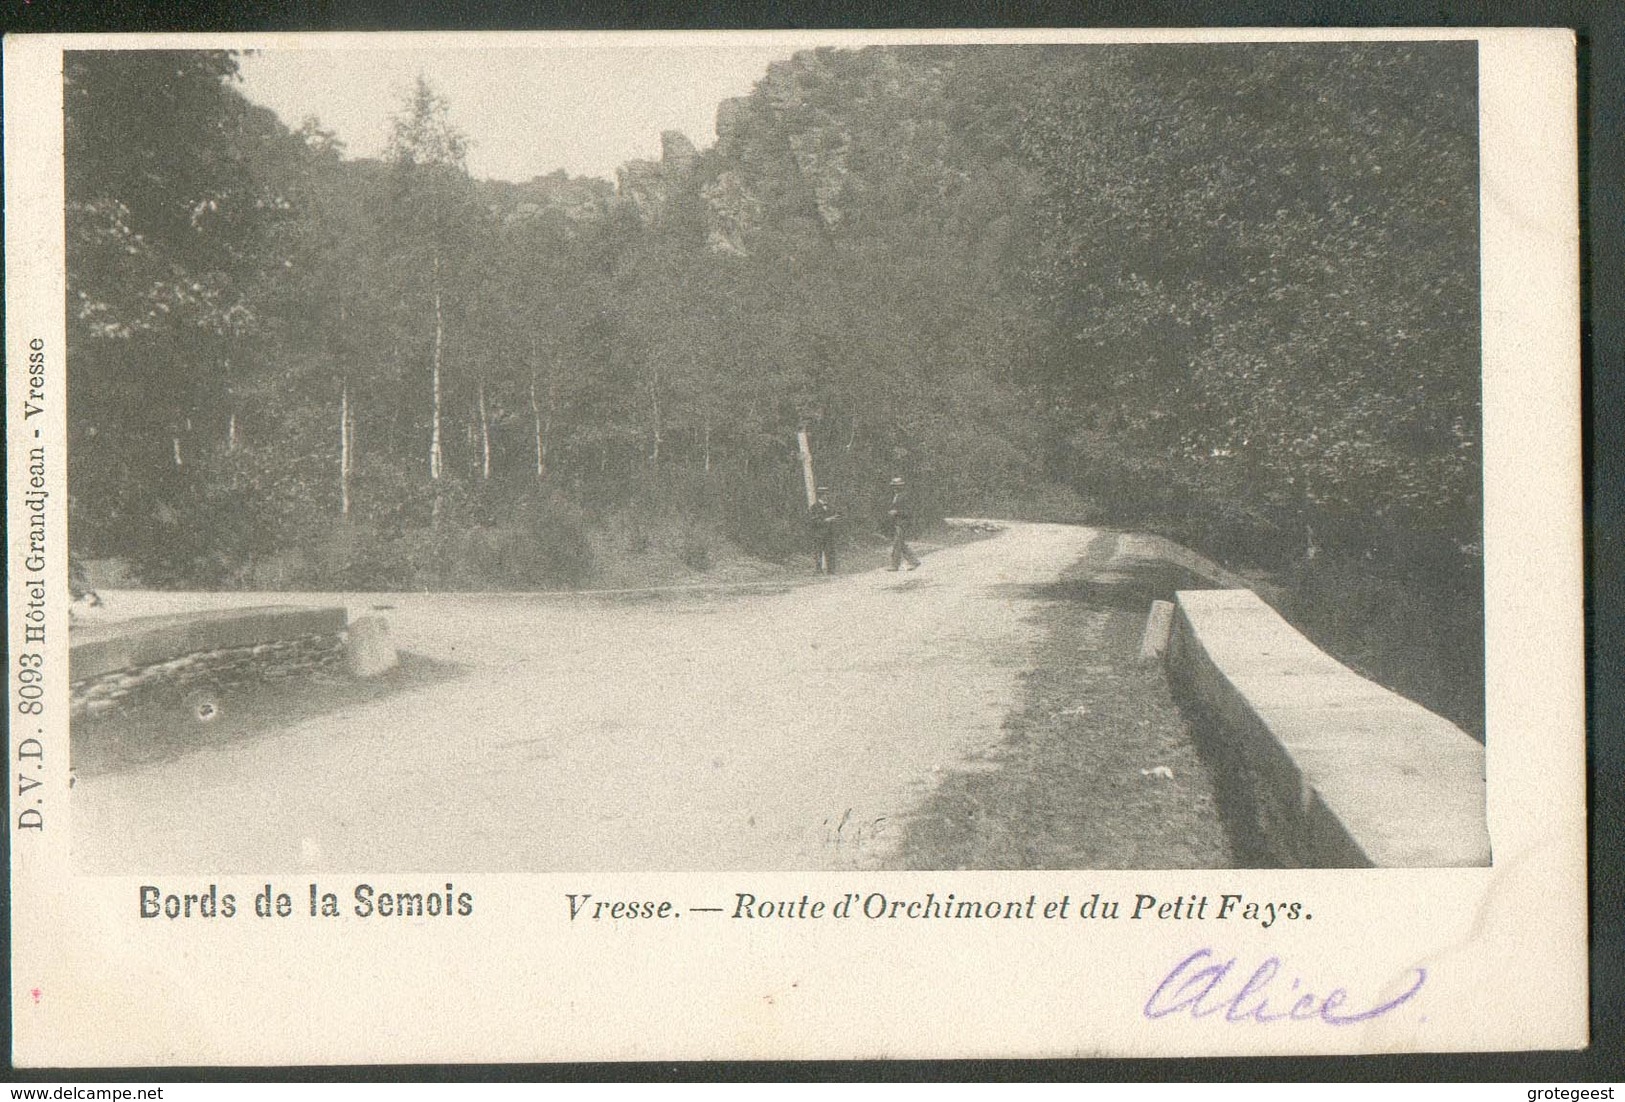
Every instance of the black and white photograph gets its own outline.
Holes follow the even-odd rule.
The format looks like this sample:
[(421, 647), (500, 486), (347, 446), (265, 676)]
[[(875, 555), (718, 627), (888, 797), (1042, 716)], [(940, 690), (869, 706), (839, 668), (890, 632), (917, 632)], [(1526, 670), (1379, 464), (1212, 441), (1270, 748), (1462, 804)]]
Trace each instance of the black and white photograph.
[[(1526, 275), (1502, 225), (1523, 217), (1494, 184), (1489, 133), (1540, 136), (1486, 106), (1486, 38), (1410, 35), (1068, 35), (282, 36), (60, 41), (58, 328), (7, 327), (13, 385), (10, 499), (29, 557), (13, 690), (53, 805), (12, 797), (16, 834), (30, 814), (73, 883), (106, 898), (139, 939), (321, 928), (319, 957), (378, 961), (334, 931), (387, 926), (440, 942), (517, 921), (488, 878), (545, 885), (527, 905), (554, 939), (702, 939), (859, 927), (873, 955), (891, 930), (923, 940), (922, 960), (965, 936), (1007, 941), (1062, 926), (1106, 956), (1143, 1035), (1117, 1024), (1098, 1041), (1106, 1050), (1368, 1051), (1432, 1043), (1505, 1046), (1507, 1033), (1461, 1024), (1426, 997), (1450, 984), (1440, 948), (1363, 960), (1354, 980), (1268, 954), (1311, 930), (1358, 945), (1427, 896), (1493, 894), (1498, 872), (1568, 878), (1572, 851), (1527, 870), (1526, 799), (1495, 796), (1530, 767), (1536, 784), (1579, 795), (1551, 806), (1547, 842), (1575, 844), (1584, 863), (1578, 715), (1541, 704), (1557, 769), (1535, 770), (1530, 710), (1498, 703), (1497, 632), (1567, 640), (1566, 459), (1554, 479), (1508, 448), (1518, 413), (1491, 429), (1491, 394), (1526, 393), (1528, 425), (1565, 418), (1545, 397), (1565, 386), (1559, 357), (1520, 362), (1488, 282), (1543, 293), (1567, 234), (1540, 228)], [(838, 1054), (847, 1024), (784, 1039), (741, 1024), (738, 1039), (605, 1041), (603, 1054)], [(579, 1031), (546, 1042), (495, 1031), (465, 1051), (597, 1057)], [(1241, 1007), (1279, 969), (1280, 1017), (1318, 1016), (1322, 1034), (1272, 1039), (1268, 1006)], [(1496, 602), (1497, 567), (1532, 572), (1538, 559), (1559, 599)], [(1508, 933), (1466, 905), (1420, 935), (1445, 945)], [(315, 1063), (378, 1050), (286, 1026), (286, 1051)], [(964, 1052), (951, 1027), (927, 1041), (882, 1029), (885, 1055)], [(203, 1032), (197, 1051), (268, 1060), (266, 1039)], [(1057, 1023), (996, 1050), (1054, 1054)], [(1548, 693), (1574, 687), (1560, 647)]]
[(96, 871), (462, 867), (476, 871), (1132, 868), (1484, 864), (1485, 835), (1476, 44), (1461, 42), (879, 47), (857, 49), (73, 51), (64, 63), (75, 857)]

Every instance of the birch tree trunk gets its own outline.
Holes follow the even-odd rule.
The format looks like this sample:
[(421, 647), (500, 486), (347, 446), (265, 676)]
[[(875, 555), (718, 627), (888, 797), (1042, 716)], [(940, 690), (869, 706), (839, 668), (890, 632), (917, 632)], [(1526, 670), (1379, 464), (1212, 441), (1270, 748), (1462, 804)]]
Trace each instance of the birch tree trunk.
[(235, 393), (230, 381), (231, 371), (230, 356), (223, 358), (223, 368), (226, 379), (225, 387), (228, 406), (229, 407), (226, 445), (228, 453), (233, 453), (239, 448), (239, 437), (235, 406)]
[(489, 422), (486, 400), (485, 382), (482, 378), (478, 384), (477, 393), (481, 458), (481, 481), (488, 481), (491, 475), (491, 450)]
[(443, 457), (442, 446), (442, 393), (443, 321), (441, 293), (438, 284), (439, 259), (436, 255), (434, 262), (433, 310), (434, 314), (434, 335), (432, 359), (432, 419), (429, 464), (431, 480), (438, 483), (442, 476)]
[(658, 464), (663, 439), (661, 426), (658, 388), (659, 378), (658, 369), (651, 369), (649, 387), (652, 415), (652, 448), (649, 459), (652, 464)]
[(351, 513), (351, 475), (353, 459), (352, 452), (352, 433), (348, 381), (347, 376), (342, 379), (341, 390), (340, 489), (341, 503), (341, 516), (347, 520)]
[(537, 395), (537, 380), (535, 367), (533, 363), (529, 391), (530, 405), (533, 416), (533, 431), (535, 466), (535, 476), (538, 483), (544, 481), (546, 476), (546, 452), (542, 417)]

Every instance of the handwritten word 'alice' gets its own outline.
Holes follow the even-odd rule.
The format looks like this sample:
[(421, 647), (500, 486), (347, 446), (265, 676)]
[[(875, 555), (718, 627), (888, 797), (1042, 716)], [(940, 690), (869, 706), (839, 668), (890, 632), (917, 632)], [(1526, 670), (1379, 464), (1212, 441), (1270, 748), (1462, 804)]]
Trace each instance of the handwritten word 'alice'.
[(1426, 982), (1426, 970), (1414, 967), (1414, 982), (1402, 993), (1378, 1005), (1361, 1008), (1349, 1005), (1350, 995), (1344, 988), (1335, 988), (1323, 997), (1305, 988), (1300, 979), (1292, 979), (1289, 986), (1281, 979), (1282, 965), (1277, 957), (1266, 958), (1238, 987), (1233, 984), (1244, 974), (1235, 957), (1222, 961), (1205, 947), (1184, 958), (1168, 973), (1145, 1004), (1144, 1015), (1152, 1020), (1186, 1012), (1195, 1020), (1221, 1014), (1226, 1022), (1318, 1021), (1339, 1026), (1368, 1021), (1390, 1013), (1413, 998)]

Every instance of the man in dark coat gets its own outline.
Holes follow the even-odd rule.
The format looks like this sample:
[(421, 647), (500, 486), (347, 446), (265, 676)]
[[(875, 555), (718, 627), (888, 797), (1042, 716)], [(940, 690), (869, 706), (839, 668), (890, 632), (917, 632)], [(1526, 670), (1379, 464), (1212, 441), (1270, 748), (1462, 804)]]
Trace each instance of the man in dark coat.
[(818, 487), (815, 492), (815, 499), (808, 511), (808, 523), (814, 550), (814, 573), (829, 574), (835, 573), (835, 523), (841, 518), (826, 501), (827, 487)]
[(903, 562), (907, 562), (909, 570), (918, 569), (920, 562), (906, 542), (909, 515), (905, 480), (900, 477), (892, 478), (890, 485), (892, 496), (887, 514), (892, 536), (891, 564), (889, 570), (898, 571)]

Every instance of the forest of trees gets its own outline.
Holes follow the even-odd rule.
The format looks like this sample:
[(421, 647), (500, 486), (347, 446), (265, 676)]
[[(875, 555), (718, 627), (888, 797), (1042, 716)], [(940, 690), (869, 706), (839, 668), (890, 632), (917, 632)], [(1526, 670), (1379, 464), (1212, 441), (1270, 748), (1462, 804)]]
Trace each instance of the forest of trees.
[(1472, 43), (909, 47), (804, 51), (771, 66), (750, 95), (720, 105), (713, 148), (668, 132), (660, 161), (625, 164), (616, 183), (557, 173), (522, 183), (473, 180), (449, 104), (424, 80), (398, 105), (387, 157), (354, 160), (316, 118), (293, 130), (239, 92), (231, 53), (125, 51), (66, 55), (71, 537), (80, 557), (123, 559), (146, 585), (539, 588), (589, 582), (610, 541), (631, 554), (668, 538), (695, 571), (720, 547), (777, 560), (802, 549), (796, 429), (808, 428), (821, 475), (860, 511), (892, 474), (910, 477), (924, 513), (973, 512), (1089, 520), (1164, 531), (1210, 554), (1259, 569), (1324, 575), (1385, 579), (1371, 594), (1421, 594), (1412, 607), (1455, 610), (1444, 627), (1466, 668), (1481, 624), (1476, 59)]

